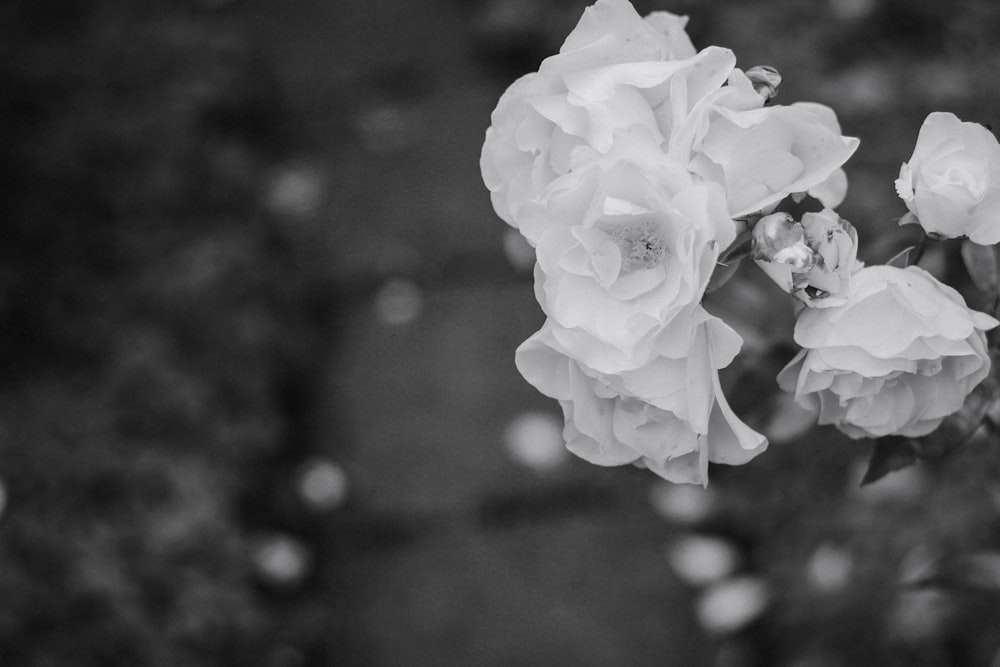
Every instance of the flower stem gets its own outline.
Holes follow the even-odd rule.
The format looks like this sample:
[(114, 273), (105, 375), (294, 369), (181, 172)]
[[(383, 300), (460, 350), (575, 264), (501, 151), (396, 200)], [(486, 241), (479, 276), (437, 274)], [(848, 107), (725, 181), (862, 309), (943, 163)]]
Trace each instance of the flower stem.
[(919, 242), (913, 249), (911, 257), (907, 265), (918, 265), (923, 256), (928, 244), (930, 237), (926, 235), (924, 235)]

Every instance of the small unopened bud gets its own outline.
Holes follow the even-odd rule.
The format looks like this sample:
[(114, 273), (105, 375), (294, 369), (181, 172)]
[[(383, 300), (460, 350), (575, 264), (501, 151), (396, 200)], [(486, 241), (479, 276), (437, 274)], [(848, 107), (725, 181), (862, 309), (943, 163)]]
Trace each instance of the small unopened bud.
[(810, 306), (823, 308), (838, 305), (843, 302), (850, 287), (850, 276), (862, 266), (856, 259), (857, 249), (857, 234), (852, 225), (841, 218), (832, 210), (826, 209), (818, 213), (805, 213), (799, 223), (786, 213), (778, 213), (762, 217), (753, 228), (751, 243), (751, 255), (761, 269), (784, 290)]
[(768, 66), (754, 66), (746, 71), (745, 74), (751, 82), (756, 92), (767, 100), (774, 98), (777, 94), (777, 90), (782, 80), (780, 73), (775, 68)]
[(752, 233), (752, 245), (751, 256), (755, 260), (789, 265), (796, 272), (804, 272), (813, 265), (813, 252), (806, 243), (803, 227), (787, 213), (776, 213), (761, 218), (755, 226)]

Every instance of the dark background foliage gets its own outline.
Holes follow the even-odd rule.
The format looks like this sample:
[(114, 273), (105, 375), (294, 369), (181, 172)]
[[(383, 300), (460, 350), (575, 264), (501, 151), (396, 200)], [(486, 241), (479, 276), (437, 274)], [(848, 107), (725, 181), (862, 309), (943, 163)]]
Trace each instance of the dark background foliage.
[[(557, 408), (516, 376), (512, 350), (542, 322), (525, 268), (478, 177), (478, 152), (491, 110), (504, 87), (557, 48), (585, 5), (575, 0), (374, 0), (370, 2), (180, 0), (7, 2), (0, 9), (0, 378), (0, 665), (711, 665), (990, 665), (1000, 646), (1000, 457), (993, 437), (981, 436), (940, 461), (909, 468), (858, 489), (871, 444), (852, 442), (827, 429), (796, 429), (796, 414), (776, 396), (773, 375), (789, 355), (791, 310), (777, 291), (746, 270), (709, 304), (744, 333), (747, 353), (725, 378), (735, 409), (777, 441), (768, 453), (743, 468), (714, 470), (710, 491), (682, 497), (638, 469), (601, 469), (559, 458), (544, 446)], [(821, 101), (837, 109), (846, 134), (862, 137), (862, 147), (847, 168), (852, 188), (840, 213), (860, 229), (864, 259), (884, 262), (911, 239), (891, 222), (905, 211), (891, 186), (927, 111), (948, 110), (967, 120), (999, 124), (1000, 13), (989, 0), (946, 3), (893, 0), (645, 2), (638, 9), (687, 13), (694, 43), (734, 48), (741, 65), (772, 64), (785, 75), (777, 102)], [(703, 592), (672, 570), (662, 552), (693, 535), (718, 536), (740, 556), (737, 572), (764, 583), (771, 603), (742, 629), (724, 634), (696, 613)], [(924, 259), (981, 305), (950, 244)], [(525, 467), (510, 423), (527, 412), (545, 459)], [(683, 515), (686, 497), (700, 512)]]

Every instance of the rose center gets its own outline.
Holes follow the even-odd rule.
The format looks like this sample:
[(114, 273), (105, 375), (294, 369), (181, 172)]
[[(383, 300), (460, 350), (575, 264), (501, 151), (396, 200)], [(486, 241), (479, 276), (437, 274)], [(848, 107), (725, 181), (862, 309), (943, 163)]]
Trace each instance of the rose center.
[(967, 191), (975, 201), (981, 200), (985, 193), (988, 179), (986, 166), (983, 161), (967, 156), (956, 158), (939, 174), (940, 182), (951, 186), (955, 186)]
[(934, 376), (941, 372), (943, 364), (940, 358), (932, 359), (919, 360), (917, 366), (917, 374), (925, 376)]
[(627, 273), (642, 269), (652, 268), (661, 262), (667, 251), (666, 245), (660, 234), (658, 225), (653, 221), (645, 221), (640, 223), (616, 224), (607, 231), (621, 251), (622, 260), (621, 273)]
[(984, 179), (978, 178), (979, 174), (972, 174), (966, 171), (957, 169), (951, 169), (948, 173), (949, 182), (962, 187), (968, 191), (977, 199), (981, 199), (985, 192), (985, 186)]

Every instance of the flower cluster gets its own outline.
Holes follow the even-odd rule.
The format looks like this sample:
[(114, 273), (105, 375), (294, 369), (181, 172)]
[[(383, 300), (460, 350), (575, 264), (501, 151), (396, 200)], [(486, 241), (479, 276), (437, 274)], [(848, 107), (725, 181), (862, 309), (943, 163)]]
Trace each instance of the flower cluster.
[[(516, 365), (524, 377), (563, 408), (567, 448), (597, 465), (639, 464), (672, 481), (707, 484), (708, 463), (743, 464), (764, 450), (768, 442), (731, 411), (718, 376), (740, 351), (741, 337), (701, 304), (707, 287), (746, 254), (802, 307), (794, 338), (805, 349), (781, 374), (780, 384), (850, 435), (924, 434), (952, 412), (990, 369), (983, 332), (997, 323), (989, 316), (968, 310), (960, 296), (918, 268), (864, 267), (857, 259), (858, 233), (834, 211), (846, 195), (847, 179), (842, 167), (859, 143), (843, 135), (833, 110), (815, 103), (771, 104), (781, 77), (768, 66), (741, 70), (732, 51), (714, 45), (697, 52), (685, 32), (686, 19), (663, 11), (641, 18), (626, 0), (600, 0), (587, 10), (558, 53), (510, 86), (500, 99), (485, 137), (480, 166), (497, 214), (536, 248), (535, 295), (547, 318), (544, 326), (517, 349)], [(1000, 164), (971, 127), (953, 141), (947, 120), (937, 113), (896, 185), (908, 206), (940, 234), (962, 229), (974, 239), (1000, 235), (993, 211), (1000, 203), (993, 176)], [(822, 210), (795, 218), (780, 209), (782, 202), (815, 199)]]

